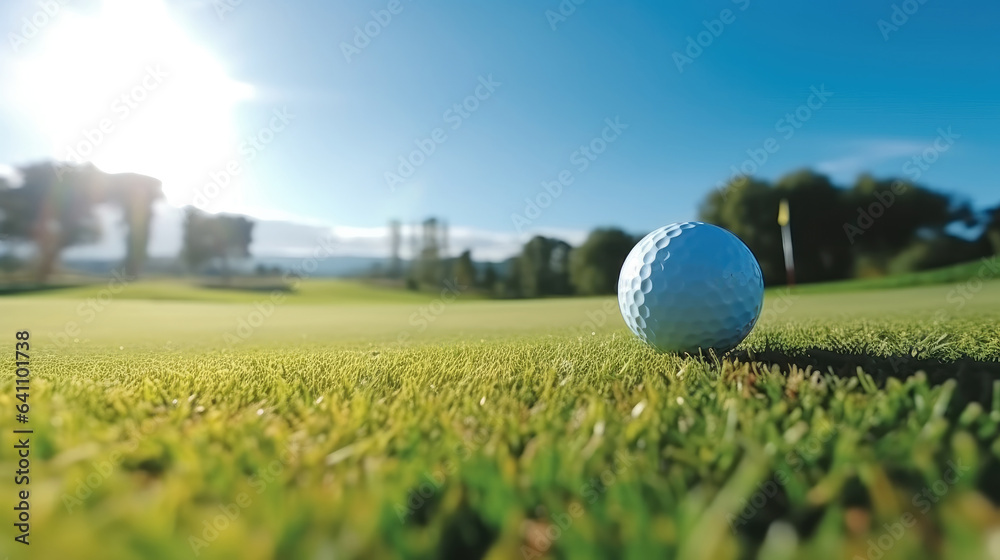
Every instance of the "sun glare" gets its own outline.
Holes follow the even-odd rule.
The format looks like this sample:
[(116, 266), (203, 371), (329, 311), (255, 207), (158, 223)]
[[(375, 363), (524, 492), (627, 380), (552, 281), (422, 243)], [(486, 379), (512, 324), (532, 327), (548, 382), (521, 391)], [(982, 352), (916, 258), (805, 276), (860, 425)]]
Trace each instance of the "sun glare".
[(223, 64), (195, 42), (172, 20), (162, 0), (105, 0), (95, 15), (65, 11), (43, 31), (16, 69), (16, 99), (30, 125), (38, 129), (51, 143), (52, 154), (57, 160), (90, 161), (106, 172), (134, 171), (161, 178), (168, 201), (177, 204), (189, 203), (195, 188), (206, 182), (210, 172), (224, 167), (237, 148), (235, 117), (236, 104), (252, 96), (253, 88), (230, 79)]

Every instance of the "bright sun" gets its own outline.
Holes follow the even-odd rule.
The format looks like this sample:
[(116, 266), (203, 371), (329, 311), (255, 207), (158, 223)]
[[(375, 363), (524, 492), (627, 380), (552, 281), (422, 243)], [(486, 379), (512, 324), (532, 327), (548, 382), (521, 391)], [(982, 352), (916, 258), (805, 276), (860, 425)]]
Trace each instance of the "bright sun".
[(210, 53), (192, 41), (173, 20), (161, 0), (105, 0), (96, 15), (84, 15), (64, 9), (34, 40), (15, 69), (17, 105), (29, 120), (52, 143), (53, 157), (63, 161), (90, 161), (107, 172), (133, 171), (161, 178), (168, 201), (177, 204), (189, 203), (195, 189), (208, 181), (209, 173), (223, 168), (238, 146), (234, 112), (237, 103), (252, 96), (253, 88), (228, 78), (224, 67)]

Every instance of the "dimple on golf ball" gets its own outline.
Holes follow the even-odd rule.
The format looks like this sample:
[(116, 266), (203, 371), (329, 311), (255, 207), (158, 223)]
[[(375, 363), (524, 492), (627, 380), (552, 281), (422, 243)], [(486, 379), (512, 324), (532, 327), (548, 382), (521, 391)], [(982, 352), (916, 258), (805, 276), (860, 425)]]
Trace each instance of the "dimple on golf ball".
[(685, 222), (667, 225), (652, 232), (639, 241), (626, 258), (619, 277), (618, 297), (621, 313), (630, 330), (644, 341), (660, 351), (696, 354), (713, 350), (719, 354), (736, 347), (752, 330), (761, 312), (763, 300), (763, 280), (759, 264), (747, 246), (736, 236), (723, 228), (700, 222)]

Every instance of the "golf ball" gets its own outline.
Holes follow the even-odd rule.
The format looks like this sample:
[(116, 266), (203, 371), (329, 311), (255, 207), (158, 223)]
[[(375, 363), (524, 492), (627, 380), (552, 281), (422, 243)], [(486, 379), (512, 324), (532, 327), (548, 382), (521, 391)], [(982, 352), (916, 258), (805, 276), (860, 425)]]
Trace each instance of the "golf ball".
[(650, 233), (638, 242), (624, 261), (618, 284), (618, 299), (621, 313), (630, 330), (644, 341), (660, 351), (696, 354), (700, 351), (725, 352), (735, 347), (750, 333), (761, 312), (763, 299), (763, 280), (759, 264), (747, 246), (731, 232), (716, 226), (700, 222), (685, 222), (667, 225)]

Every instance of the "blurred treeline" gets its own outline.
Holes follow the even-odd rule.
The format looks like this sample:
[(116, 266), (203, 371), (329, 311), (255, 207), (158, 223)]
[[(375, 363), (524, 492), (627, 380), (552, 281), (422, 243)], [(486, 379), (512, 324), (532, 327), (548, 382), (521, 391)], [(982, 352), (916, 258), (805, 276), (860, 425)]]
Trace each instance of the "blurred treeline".
[[(137, 277), (146, 259), (154, 203), (163, 197), (161, 182), (155, 178), (132, 173), (107, 174), (91, 164), (70, 164), (45, 161), (15, 168), (9, 176), (0, 176), (0, 269), (8, 281), (24, 284), (42, 284), (48, 281), (55, 270), (60, 254), (69, 247), (90, 244), (112, 232), (102, 232), (96, 209), (101, 205), (117, 208), (121, 213), (126, 253), (120, 272), (126, 277)], [(242, 216), (206, 213), (190, 207), (186, 208), (182, 248), (179, 259), (193, 273), (213, 267), (227, 283), (230, 279), (230, 261), (248, 257), (253, 222)]]
[[(729, 229), (745, 241), (760, 262), (767, 286), (785, 283), (784, 262), (777, 213), (782, 199), (789, 202), (797, 281), (816, 282), (904, 273), (946, 266), (1000, 253), (1000, 206), (979, 210), (960, 198), (909, 181), (861, 176), (849, 187), (835, 186), (827, 177), (807, 170), (786, 175), (774, 183), (741, 176), (705, 197), (697, 218)], [(102, 204), (120, 209), (126, 252), (121, 271), (127, 276), (137, 276), (145, 260), (154, 203), (163, 196), (159, 179), (131, 173), (107, 174), (90, 164), (74, 165), (45, 162), (18, 167), (11, 177), (0, 176), (0, 271), (9, 282), (42, 283), (48, 281), (64, 248), (95, 242), (102, 233), (95, 209)], [(401, 260), (403, 238), (399, 221), (390, 225), (391, 260), (372, 275), (415, 289), (438, 288), (447, 280), (497, 298), (614, 294), (620, 268), (629, 251), (645, 232), (628, 232), (612, 227), (595, 229), (578, 248), (560, 239), (538, 236), (527, 241), (519, 255), (501, 263), (476, 263), (469, 250), (449, 259), (447, 224), (430, 218), (409, 236), (411, 260)], [(244, 216), (206, 213), (188, 206), (185, 211), (182, 247), (178, 260), (188, 272), (215, 274), (230, 282), (234, 261), (248, 259), (254, 223)]]
[(1000, 207), (977, 211), (971, 204), (956, 197), (909, 181), (892, 178), (881, 180), (863, 174), (848, 188), (836, 186), (825, 176), (805, 170), (784, 176), (774, 183), (743, 177), (736, 178), (724, 188), (708, 194), (700, 209), (700, 219), (724, 227), (739, 236), (757, 256), (767, 285), (784, 284), (785, 277), (780, 228), (776, 221), (780, 200), (788, 200), (797, 281), (816, 282), (897, 274), (936, 268), (973, 260), (1000, 252)]
[[(786, 284), (780, 225), (777, 221), (779, 203), (788, 200), (797, 281), (806, 283), (906, 273), (961, 263), (1000, 253), (1000, 206), (980, 211), (954, 196), (908, 181), (860, 176), (850, 188), (834, 185), (827, 177), (807, 170), (788, 174), (774, 183), (747, 177), (736, 177), (723, 188), (708, 193), (699, 210), (698, 219), (731, 230), (746, 243), (759, 261), (767, 286)], [(510, 298), (561, 295), (591, 295), (616, 293), (618, 273), (627, 254), (644, 233), (634, 235), (617, 228), (602, 228), (593, 230), (580, 247), (574, 247), (562, 240), (538, 236), (525, 243), (520, 255), (502, 263), (476, 266), (467, 250), (458, 258), (439, 262), (434, 251), (423, 253), (413, 266), (407, 281), (411, 289), (434, 284), (434, 279), (456, 278), (459, 284), (493, 296)], [(665, 195), (662, 205), (670, 204)]]

